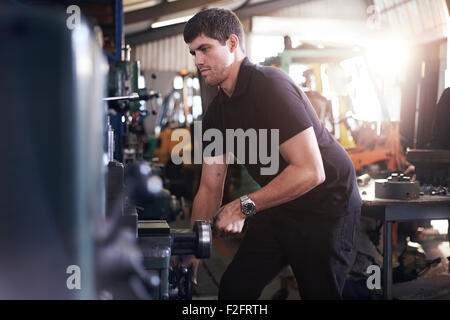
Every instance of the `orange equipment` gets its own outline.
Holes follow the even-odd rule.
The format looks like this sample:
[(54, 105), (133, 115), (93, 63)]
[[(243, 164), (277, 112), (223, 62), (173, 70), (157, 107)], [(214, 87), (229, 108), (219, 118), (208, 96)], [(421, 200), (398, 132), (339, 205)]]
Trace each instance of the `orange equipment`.
[(381, 124), (381, 134), (379, 137), (376, 132), (376, 124), (372, 123), (364, 123), (359, 130), (353, 133), (356, 137), (357, 147), (353, 148), (347, 150), (356, 170), (359, 171), (364, 167), (374, 163), (385, 162), (387, 170), (399, 170), (405, 166), (406, 161), (402, 149), (400, 141), (399, 122), (392, 122), (386, 121)]

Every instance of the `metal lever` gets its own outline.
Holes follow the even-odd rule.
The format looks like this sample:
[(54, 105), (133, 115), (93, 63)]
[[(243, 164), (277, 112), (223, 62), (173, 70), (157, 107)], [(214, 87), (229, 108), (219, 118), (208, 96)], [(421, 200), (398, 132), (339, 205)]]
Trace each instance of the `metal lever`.
[(123, 100), (134, 101), (147, 100), (159, 97), (159, 94), (150, 92), (151, 93), (145, 92), (138, 93), (134, 92), (132, 94), (127, 96), (123, 96), (111, 97), (103, 98), (103, 101), (116, 101)]
[(103, 98), (103, 101), (113, 101), (124, 100), (135, 101), (140, 100), (139, 94), (137, 93), (132, 93), (131, 95), (127, 96), (123, 96), (111, 97)]

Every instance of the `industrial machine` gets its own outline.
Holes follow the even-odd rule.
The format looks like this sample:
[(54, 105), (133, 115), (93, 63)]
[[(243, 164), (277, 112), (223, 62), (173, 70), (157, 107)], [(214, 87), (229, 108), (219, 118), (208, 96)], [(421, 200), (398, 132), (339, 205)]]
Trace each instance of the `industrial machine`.
[[(88, 26), (83, 22), (78, 29), (70, 30), (66, 27), (66, 17), (49, 11), (1, 6), (0, 11), (0, 36), (9, 44), (0, 51), (0, 94), (3, 110), (9, 119), (0, 129), (2, 140), (0, 144), (1, 153), (0, 212), (0, 280), (1, 284), (0, 299), (93, 299), (97, 297), (96, 285), (95, 236), (92, 231), (101, 229), (101, 222), (104, 218), (104, 175), (105, 169), (103, 160), (105, 107), (101, 100), (104, 93), (107, 64), (100, 49), (89, 35)], [(67, 281), (70, 276), (78, 278), (73, 287)]]
[[(147, 107), (146, 103), (150, 105), (152, 114), (156, 114), (153, 101), (159, 94), (151, 90), (149, 91), (145, 88), (139, 88), (140, 71), (139, 62), (121, 61), (114, 61), (110, 67), (108, 90), (109, 97), (104, 99), (108, 104), (109, 124), (110, 128), (109, 135), (114, 134), (114, 141), (111, 146), (113, 149), (112, 154), (114, 158), (126, 165), (134, 162), (143, 160), (147, 141), (147, 134), (144, 125), (144, 120), (148, 113)], [(167, 189), (167, 185), (170, 184), (170, 180), (164, 180), (165, 188), (155, 196), (155, 201), (146, 205), (137, 203), (137, 209), (138, 213), (142, 218), (149, 219), (165, 219), (169, 221), (175, 220), (177, 216), (183, 214), (184, 201), (181, 197), (177, 198)], [(161, 176), (164, 174), (157, 164), (150, 164), (154, 172)]]
[(144, 152), (144, 146), (146, 142), (146, 133), (144, 125), (144, 120), (147, 116), (148, 112), (146, 104), (150, 105), (152, 114), (156, 114), (154, 107), (153, 100), (159, 96), (156, 92), (147, 90), (144, 86), (141, 74), (139, 61), (114, 61), (110, 66), (109, 74), (108, 91), (109, 98), (105, 99), (108, 103), (109, 113), (112, 127), (116, 134), (116, 142), (115, 157), (121, 162), (126, 163), (142, 159)]
[[(3, 139), (0, 145), (2, 152), (0, 207), (1, 299), (118, 299), (122, 298), (157, 299), (169, 299), (167, 285), (172, 279), (172, 292), (187, 282), (181, 279), (185, 269), (158, 273), (155, 279), (154, 270), (161, 270), (159, 251), (151, 249), (160, 246), (159, 238), (146, 232), (153, 222), (138, 223), (136, 201), (152, 202), (162, 189), (162, 179), (152, 174), (150, 166), (136, 161), (129, 161), (125, 165), (114, 156), (114, 131), (112, 123), (108, 123), (105, 96), (108, 65), (85, 20), (74, 30), (67, 28), (65, 14), (48, 10), (9, 6), (0, 8), (0, 34), (9, 46), (0, 52), (0, 96), (11, 119), (0, 128)], [(171, 230), (164, 245), (167, 255), (194, 253), (199, 257), (208, 257), (211, 248), (210, 223), (199, 222), (194, 230)], [(129, 97), (110, 97), (110, 101), (134, 101)], [(182, 294), (175, 297), (189, 298), (189, 292), (183, 285)], [(148, 261), (156, 257), (155, 263)]]
[(211, 228), (208, 222), (200, 221), (195, 222), (193, 230), (174, 229), (170, 229), (169, 225), (164, 220), (149, 220), (147, 221), (140, 221), (138, 227), (138, 239), (143, 255), (143, 262), (146, 269), (150, 272), (151, 276), (156, 276), (159, 281), (159, 285), (152, 296), (162, 299), (188, 300), (192, 299), (193, 287), (191, 280), (192, 274), (192, 269), (188, 267), (178, 267), (170, 268), (171, 256), (176, 255), (185, 255), (192, 254), (201, 259), (210, 257), (211, 247)]
[(429, 141), (426, 144), (428, 149), (408, 149), (406, 155), (408, 162), (414, 165), (415, 173), (417, 179), (424, 188), (423, 193), (436, 194), (447, 195), (450, 184), (450, 137), (447, 133), (449, 129), (448, 122), (448, 117), (450, 114), (449, 100), (450, 96), (450, 90), (448, 87), (442, 94), (436, 106), (436, 110), (432, 127), (432, 134)]
[[(450, 150), (424, 149), (408, 149), (406, 157), (408, 161), (415, 166), (416, 179), (420, 181), (422, 185), (437, 187), (439, 189), (436, 194), (442, 193), (443, 195), (447, 194), (446, 189), (450, 188)], [(430, 192), (435, 190), (431, 190)]]
[[(151, 220), (156, 213), (156, 219), (170, 218), (170, 221), (176, 219), (172, 216), (183, 209), (183, 204), (178, 202), (163, 186), (162, 176), (152, 174), (152, 165), (144, 161), (135, 161), (129, 160), (125, 167), (119, 162), (111, 158), (114, 153), (110, 148), (115, 147), (113, 129), (108, 125), (108, 154), (109, 159), (107, 183), (107, 208), (110, 208), (110, 218), (118, 224), (129, 228), (137, 238), (137, 244), (141, 252), (140, 258), (145, 269), (148, 273), (151, 285), (149, 299), (191, 299), (192, 293), (191, 272), (189, 268), (178, 266), (170, 270), (170, 260), (173, 255), (186, 254), (194, 254), (198, 258), (209, 258), (211, 249), (212, 239), (210, 223), (202, 221), (197, 221), (192, 232), (188, 230), (171, 230), (166, 220)], [(128, 298), (128, 295), (122, 296), (123, 290), (112, 287), (110, 291), (116, 294), (118, 298)], [(126, 97), (118, 97), (122, 99), (129, 99)], [(107, 98), (110, 102), (113, 98)]]
[[(140, 252), (131, 257), (132, 260), (138, 259), (142, 264), (148, 274), (147, 278), (151, 285), (148, 298), (155, 299), (190, 299), (192, 295), (191, 272), (189, 268), (177, 266), (170, 270), (171, 256), (193, 254), (198, 258), (209, 258), (211, 250), (212, 240), (211, 228), (209, 222), (201, 221), (196, 222), (193, 230), (171, 230), (166, 220), (149, 220), (137, 213), (137, 205), (149, 205), (160, 202), (165, 197), (160, 195), (163, 190), (163, 183), (161, 177), (153, 174), (150, 164), (143, 161), (128, 163), (124, 169), (123, 165), (115, 160), (109, 161), (107, 181), (107, 202), (106, 207), (111, 209), (106, 213), (110, 215), (109, 220), (114, 222), (117, 226), (127, 227), (132, 233), (135, 240)], [(124, 289), (112, 287), (110, 291), (113, 296), (119, 298), (131, 298), (126, 293), (123, 297)], [(152, 208), (165, 208), (163, 203)], [(115, 145), (108, 140), (108, 146)], [(109, 156), (114, 152), (108, 150)], [(114, 135), (108, 134), (108, 138)]]

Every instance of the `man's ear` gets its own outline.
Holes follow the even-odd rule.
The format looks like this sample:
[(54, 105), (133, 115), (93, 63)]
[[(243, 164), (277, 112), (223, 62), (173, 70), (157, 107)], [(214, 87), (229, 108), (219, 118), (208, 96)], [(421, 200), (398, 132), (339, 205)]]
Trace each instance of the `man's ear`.
[(229, 48), (231, 53), (233, 53), (239, 46), (239, 39), (235, 34), (231, 34), (228, 39), (227, 42), (227, 44)]

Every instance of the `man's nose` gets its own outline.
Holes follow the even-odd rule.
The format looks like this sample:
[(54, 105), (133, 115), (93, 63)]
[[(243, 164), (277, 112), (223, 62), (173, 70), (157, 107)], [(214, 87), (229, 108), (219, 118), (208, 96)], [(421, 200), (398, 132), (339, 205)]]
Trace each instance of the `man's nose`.
[(198, 67), (202, 66), (204, 63), (204, 58), (202, 54), (200, 53), (196, 53), (195, 58), (195, 65)]

